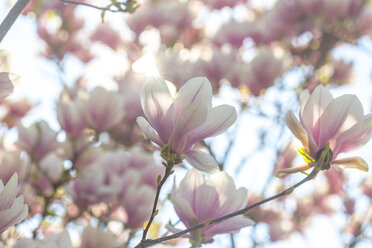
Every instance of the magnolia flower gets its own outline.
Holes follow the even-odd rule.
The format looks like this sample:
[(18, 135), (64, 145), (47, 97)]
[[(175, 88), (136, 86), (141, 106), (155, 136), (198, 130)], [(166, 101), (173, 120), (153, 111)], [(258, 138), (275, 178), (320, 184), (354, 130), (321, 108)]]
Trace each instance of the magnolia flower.
[[(301, 96), (301, 103), (299, 113), (300, 123), (296, 118), (292, 111), (289, 111), (286, 116), (286, 121), (289, 128), (292, 132), (302, 143), (307, 157), (308, 154), (310, 160), (317, 161), (324, 148), (329, 144), (330, 151), (329, 161), (320, 169), (329, 169), (330, 164), (345, 167), (357, 168), (364, 171), (368, 171), (368, 166), (362, 158), (358, 157), (353, 157), (335, 160), (339, 154), (355, 149), (365, 144), (370, 138), (372, 134), (372, 114), (364, 116), (362, 105), (356, 96), (348, 94), (338, 97), (334, 99), (330, 92), (324, 86), (320, 85), (314, 90), (311, 95), (307, 89)], [(283, 170), (279, 173), (290, 173), (307, 170), (314, 164), (309, 162), (307, 165)]]
[(4, 187), (2, 180), (0, 180), (0, 234), (11, 226), (16, 224), (20, 222), (27, 217), (28, 210), (28, 205), (24, 204), (24, 200), (23, 196), (16, 197), (18, 190), (17, 183), (18, 185), (18, 176), (16, 172)]
[(160, 78), (150, 78), (146, 80), (141, 92), (141, 103), (146, 119), (142, 117), (137, 117), (137, 122), (147, 138), (151, 140), (161, 147), (167, 144), (172, 152), (179, 156), (183, 155), (186, 157), (186, 161), (199, 170), (210, 173), (216, 172), (218, 168), (216, 161), (208, 154), (199, 150), (193, 149), (193, 145), (205, 138), (217, 135), (223, 132), (231, 126), (237, 118), (235, 109), (227, 105), (223, 105), (212, 108), (212, 88), (207, 78), (196, 77), (190, 80), (183, 85), (175, 97), (172, 97), (170, 92), (164, 80)]
[(39, 160), (47, 154), (56, 149), (60, 145), (56, 138), (58, 133), (51, 129), (48, 124), (44, 120), (39, 122), (35, 123), (28, 128), (24, 127), (20, 122), (18, 126), (18, 137), (17, 146), (23, 149), (29, 154), (31, 158), (35, 160)]
[[(180, 219), (185, 225), (188, 228), (200, 223), (217, 218), (244, 208), (247, 204), (248, 198), (247, 190), (243, 188), (236, 189), (235, 185), (232, 178), (227, 173), (223, 171), (213, 174), (206, 180), (201, 172), (191, 168), (181, 182), (177, 189), (174, 185), (171, 195), (171, 200), (174, 206), (176, 212)], [(199, 244), (211, 241), (214, 235), (224, 233), (231, 233), (239, 231), (243, 227), (249, 226), (254, 224), (252, 220), (242, 215), (239, 215), (217, 223), (209, 225), (200, 229), (187, 234), (187, 237)], [(167, 227), (172, 231), (179, 231), (173, 227)]]

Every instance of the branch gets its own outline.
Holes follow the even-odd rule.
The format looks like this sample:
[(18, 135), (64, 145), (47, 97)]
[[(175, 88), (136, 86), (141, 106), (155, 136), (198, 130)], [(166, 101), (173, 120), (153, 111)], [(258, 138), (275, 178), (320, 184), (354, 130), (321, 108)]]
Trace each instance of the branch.
[(26, 6), (30, 1), (31, 0), (18, 0), (11, 10), (10, 10), (8, 14), (3, 21), (0, 26), (0, 44), (1, 42), (15, 21), (22, 12)]
[(161, 176), (158, 177), (158, 184), (154, 202), (152, 212), (149, 220), (143, 232), (142, 238), (140, 243), (136, 246), (139, 247), (144, 247), (141, 245), (144, 241), (145, 242), (147, 234), (152, 223), (154, 219), (158, 212), (157, 208), (157, 204), (158, 202), (161, 189), (167, 179), (172, 173), (172, 171), (174, 164), (173, 162), (169, 162), (167, 163), (163, 163), (163, 164), (165, 167), (166, 168), (164, 176), (160, 182), (160, 178)]
[(178, 238), (183, 235), (196, 229), (202, 228), (212, 224), (220, 222), (238, 215), (244, 214), (248, 211), (265, 203), (274, 200), (283, 196), (291, 194), (296, 188), (308, 181), (312, 180), (317, 175), (320, 170), (320, 166), (315, 166), (313, 170), (309, 175), (299, 182), (278, 194), (260, 201), (248, 206), (245, 208), (235, 212), (226, 215), (212, 220), (208, 220), (204, 222), (174, 234), (156, 239), (150, 240), (152, 239), (146, 239), (141, 241), (135, 248), (143, 248), (151, 246), (155, 244), (159, 243), (176, 238)]

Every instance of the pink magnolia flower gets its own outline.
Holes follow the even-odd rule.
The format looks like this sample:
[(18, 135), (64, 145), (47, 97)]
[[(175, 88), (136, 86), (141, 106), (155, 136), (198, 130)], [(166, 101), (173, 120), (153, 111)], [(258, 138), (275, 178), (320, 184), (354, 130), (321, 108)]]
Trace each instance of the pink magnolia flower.
[[(244, 208), (247, 204), (248, 198), (247, 190), (243, 188), (236, 189), (233, 179), (227, 173), (223, 171), (213, 174), (206, 180), (201, 172), (191, 168), (187, 173), (177, 189), (174, 185), (171, 195), (171, 200), (177, 214), (186, 227), (191, 227), (199, 223), (217, 218)], [(240, 215), (228, 219), (221, 222), (209, 225), (199, 230), (192, 232), (186, 236), (198, 244), (208, 242), (212, 240), (213, 236), (217, 234), (238, 232), (241, 228), (255, 224), (252, 220), (246, 217)], [(173, 231), (178, 231), (173, 227), (167, 227)]]
[(17, 241), (13, 248), (73, 248), (72, 243), (68, 233), (66, 230), (65, 230), (60, 233), (47, 236), (42, 240), (36, 240), (25, 238), (23, 238)]
[(0, 157), (0, 162), (1, 166), (0, 173), (0, 180), (2, 180), (3, 184), (7, 184), (8, 182), (14, 174), (16, 172), (19, 177), (20, 184), (21, 183), (23, 183), (30, 165), (28, 156), (21, 156), (21, 153), (18, 151), (11, 151), (5, 150), (1, 152)]
[(56, 139), (58, 133), (51, 129), (48, 124), (44, 120), (34, 124), (27, 128), (20, 123), (17, 127), (18, 127), (18, 138), (17, 145), (28, 153), (32, 159), (36, 160), (40, 160), (44, 156), (54, 150), (59, 146), (59, 142)]
[(83, 110), (83, 103), (80, 98), (74, 100), (69, 97), (67, 92), (63, 92), (61, 96), (60, 100), (57, 105), (57, 117), (62, 129), (68, 134), (75, 137), (81, 134), (84, 129), (87, 125), (84, 117)]
[(186, 161), (196, 168), (205, 172), (212, 173), (218, 171), (218, 166), (215, 160), (208, 154), (199, 150), (193, 149), (193, 145), (205, 138), (217, 135), (223, 132), (231, 126), (235, 121), (237, 117), (236, 110), (232, 107), (227, 105), (223, 105), (212, 108), (212, 88), (207, 78), (196, 77), (190, 80), (183, 85), (175, 97), (172, 97), (164, 80), (160, 78), (153, 77), (146, 80), (141, 92), (141, 103), (146, 119), (142, 117), (137, 117), (137, 122), (147, 138), (151, 140), (161, 147), (167, 144), (172, 152), (179, 156), (183, 155), (186, 157)]
[(89, 99), (86, 100), (83, 108), (87, 122), (94, 129), (98, 131), (107, 131), (119, 124), (119, 123), (123, 118), (124, 114), (123, 107), (123, 100), (120, 95), (115, 92), (110, 92), (100, 87), (96, 87), (89, 95)]
[(16, 172), (8, 182), (5, 186), (0, 179), (0, 234), (11, 226), (16, 224), (20, 222), (27, 217), (28, 210), (28, 205), (24, 204), (24, 200), (23, 196), (16, 197), (18, 190), (18, 176)]
[[(300, 123), (296, 118), (292, 111), (289, 111), (286, 116), (286, 121), (289, 128), (292, 132), (302, 143), (306, 152), (313, 160), (317, 161), (323, 149), (329, 144), (331, 154), (329, 164), (323, 165), (323, 169), (328, 169), (331, 164), (344, 167), (356, 168), (364, 171), (368, 171), (368, 166), (362, 158), (358, 157), (353, 157), (335, 160), (339, 154), (355, 149), (365, 144), (370, 138), (372, 134), (372, 114), (364, 115), (363, 108), (360, 102), (356, 96), (349, 94), (343, 95), (334, 99), (330, 92), (324, 86), (320, 85), (310, 94), (307, 89), (301, 96), (301, 103), (299, 113)], [(280, 172), (289, 173), (307, 170), (313, 165), (310, 163), (300, 167), (283, 170)]]
[(82, 240), (80, 248), (99, 248), (106, 247), (108, 248), (115, 247), (116, 243), (116, 241), (113, 235), (112, 234), (99, 229), (94, 228), (90, 226), (87, 226), (84, 230), (82, 236)]

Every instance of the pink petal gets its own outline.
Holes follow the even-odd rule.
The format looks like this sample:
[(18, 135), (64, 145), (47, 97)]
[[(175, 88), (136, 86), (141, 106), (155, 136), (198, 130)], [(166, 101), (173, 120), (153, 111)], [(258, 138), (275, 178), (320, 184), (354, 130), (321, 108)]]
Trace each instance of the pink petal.
[(18, 180), (18, 176), (16, 172), (10, 179), (3, 189), (0, 193), (0, 211), (10, 208), (12, 206), (18, 190), (17, 188)]
[(219, 171), (219, 168), (217, 163), (213, 158), (213, 157), (206, 153), (198, 150), (193, 149), (183, 153), (186, 157), (186, 161), (195, 168), (203, 172), (210, 173), (214, 173)]
[(186, 147), (187, 148), (191, 148), (193, 144), (194, 144), (208, 137), (219, 135), (225, 131), (235, 122), (237, 118), (237, 114), (234, 107), (226, 105), (221, 105), (214, 108), (210, 111), (208, 113), (207, 119), (203, 125), (190, 132)]
[(147, 79), (142, 88), (140, 97), (141, 101), (142, 108), (147, 119), (151, 125), (158, 133), (162, 140), (168, 140), (172, 130), (171, 126), (173, 124), (164, 120), (164, 119), (169, 107), (173, 102), (171, 95), (167, 86), (164, 80), (160, 78), (156, 77), (152, 77)]
[(289, 110), (286, 115), (286, 123), (288, 127), (297, 139), (299, 139), (303, 145), (306, 150), (310, 152), (311, 151), (315, 150), (315, 154), (317, 152), (317, 148), (315, 143), (298, 121), (295, 116), (293, 112)]
[(344, 152), (350, 151), (350, 150), (358, 148), (368, 142), (372, 135), (372, 114), (368, 114), (370, 115), (365, 116), (362, 121), (359, 122), (352, 127), (348, 130), (343, 133), (337, 138), (336, 142), (336, 146), (333, 152), (334, 152), (334, 158), (338, 154)]
[[(364, 114), (362, 106), (358, 98), (354, 95), (344, 95), (335, 99), (327, 106), (322, 115), (318, 121), (316, 125), (316, 129), (319, 129), (319, 134), (318, 138), (313, 136), (320, 148), (323, 148), (336, 134), (348, 129), (357, 122), (362, 119)], [(335, 144), (330, 143), (332, 150)]]
[(254, 222), (250, 219), (242, 215), (238, 216), (236, 216), (226, 220), (219, 223), (214, 224), (210, 226), (203, 228), (203, 236), (205, 236), (204, 241), (206, 241), (210, 240), (213, 236), (217, 234), (228, 233), (233, 233), (239, 231), (241, 228), (254, 225)]
[(196, 192), (196, 191), (200, 185), (202, 185), (205, 181), (203, 174), (199, 171), (193, 168), (192, 169), (188, 171), (184, 178), (181, 182), (179, 186), (178, 194), (183, 198), (184, 198), (193, 206), (195, 206)]
[(137, 123), (144, 134), (147, 138), (154, 142), (161, 147), (165, 145), (164, 144), (161, 140), (159, 136), (146, 119), (142, 117), (137, 117)]
[(303, 96), (301, 97), (300, 120), (305, 130), (309, 133), (315, 138), (318, 136), (318, 131), (320, 130), (315, 130), (315, 127), (318, 120), (321, 117), (324, 110), (327, 106), (333, 99), (333, 97), (327, 88), (321, 85), (319, 85), (313, 92), (310, 96), (308, 93), (303, 93)]
[(177, 196), (173, 196), (172, 195), (171, 200), (174, 206), (176, 212), (181, 221), (188, 227), (193, 226), (194, 224), (194, 220), (197, 219), (195, 214), (189, 202), (185, 199), (181, 197)]
[(23, 196), (19, 196), (21, 197), (16, 198), (12, 206), (8, 209), (1, 211), (0, 212), (0, 234), (6, 230), (9, 227), (18, 223), (24, 219), (26, 218), (28, 211), (28, 207), (24, 202)]
[(220, 217), (215, 214), (220, 205), (219, 199), (219, 195), (214, 187), (206, 184), (204, 184), (200, 186), (196, 192), (196, 201), (194, 206), (193, 206), (198, 222), (203, 222), (209, 219), (213, 219), (218, 217)]

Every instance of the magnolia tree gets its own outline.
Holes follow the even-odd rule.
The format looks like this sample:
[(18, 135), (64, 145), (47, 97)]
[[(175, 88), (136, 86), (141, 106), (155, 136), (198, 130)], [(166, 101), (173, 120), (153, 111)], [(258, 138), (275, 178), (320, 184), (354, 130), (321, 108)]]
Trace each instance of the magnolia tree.
[[(372, 177), (367, 171), (372, 158), (368, 153), (347, 155), (351, 151), (366, 145), (372, 135), (372, 115), (365, 112), (358, 96), (344, 93), (361, 89), (365, 107), (371, 95), (369, 78), (364, 77), (364, 86), (354, 78), (359, 72), (352, 55), (342, 56), (345, 48), (371, 55), (372, 4), (365, 0), (280, 0), (276, 1), (194, 0), (98, 1), (88, 0), (20, 0), (8, 2), (9, 13), (0, 25), (0, 42), (9, 32), (18, 32), (12, 24), (21, 20), (32, 21), (39, 45), (34, 58), (55, 69), (56, 79), (48, 84), (59, 85), (60, 91), (50, 114), (56, 125), (47, 118), (27, 124), (27, 120), (46, 103), (8, 96), (27, 80), (20, 70), (14, 75), (10, 52), (0, 50), (1, 140), (15, 140), (0, 145), (0, 247), (76, 247), (89, 248), (170, 246), (181, 247), (301, 247), (302, 243), (329, 236), (334, 238), (322, 242), (323, 247), (368, 247), (372, 245)], [(120, 73), (108, 73), (104, 80), (115, 83), (90, 84), (92, 80), (115, 67), (120, 68)], [(121, 63), (104, 59), (107, 53), (120, 59)], [(27, 65), (33, 70), (44, 72), (30, 60)], [(97, 61), (106, 61), (97, 69), (91, 69)]]

